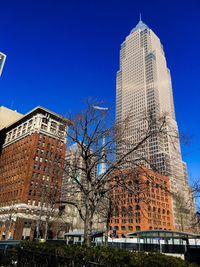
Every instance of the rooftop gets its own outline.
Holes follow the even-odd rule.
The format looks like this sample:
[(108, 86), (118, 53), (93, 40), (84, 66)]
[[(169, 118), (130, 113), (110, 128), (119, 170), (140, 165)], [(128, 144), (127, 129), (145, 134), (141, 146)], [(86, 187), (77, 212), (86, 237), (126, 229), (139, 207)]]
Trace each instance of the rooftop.
[(140, 20), (136, 26), (132, 29), (131, 33), (132, 33), (138, 30), (142, 30), (149, 29), (149, 28), (140, 18)]
[(171, 237), (176, 238), (180, 237), (185, 238), (199, 238), (200, 236), (199, 234), (190, 233), (188, 232), (184, 232), (169, 230), (165, 230), (153, 229), (155, 230), (151, 230), (137, 231), (133, 233), (129, 233), (128, 232), (127, 237), (145, 237), (143, 238), (150, 237), (154, 237), (152, 238), (161, 237)]
[(5, 127), (6, 127), (17, 120), (18, 120), (24, 116), (16, 111), (10, 109), (3, 106), (0, 106), (0, 130), (4, 128)]
[[(38, 106), (36, 107), (24, 115), (23, 115), (12, 110), (8, 109), (4, 107), (0, 107), (4, 112), (2, 116), (4, 116), (5, 111), (9, 111), (9, 115), (12, 114), (12, 115), (14, 114), (15, 115), (13, 119), (7, 120), (7, 123), (0, 125), (0, 130), (4, 129), (2, 128), (7, 128), (12, 127), (16, 124), (20, 123), (25, 120), (29, 117), (33, 116), (36, 113), (40, 112), (48, 114), (52, 114), (50, 115), (52, 116), (67, 124), (67, 125), (71, 125), (72, 124), (71, 121), (64, 117), (43, 107), (42, 106)], [(0, 114), (1, 115), (1, 112)], [(1, 119), (1, 116), (0, 117)]]

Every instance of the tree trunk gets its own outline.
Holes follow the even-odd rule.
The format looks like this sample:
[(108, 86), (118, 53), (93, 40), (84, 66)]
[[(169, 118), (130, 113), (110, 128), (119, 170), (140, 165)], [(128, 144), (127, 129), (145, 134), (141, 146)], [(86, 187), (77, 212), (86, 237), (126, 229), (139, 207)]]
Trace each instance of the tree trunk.
[(87, 205), (86, 210), (84, 224), (84, 245), (89, 246), (87, 247), (91, 246), (92, 238), (92, 221), (93, 217)]
[(91, 246), (92, 238), (92, 219), (91, 221), (88, 217), (84, 222), (84, 245), (89, 246), (87, 247)]
[(183, 214), (181, 212), (181, 230), (183, 233), (184, 229), (183, 218)]
[(45, 224), (45, 228), (44, 239), (46, 240), (48, 236), (47, 237), (48, 233), (48, 220), (46, 220)]
[(109, 245), (108, 244), (108, 238), (109, 228), (109, 224), (110, 220), (106, 220), (106, 224), (105, 237), (105, 246)]

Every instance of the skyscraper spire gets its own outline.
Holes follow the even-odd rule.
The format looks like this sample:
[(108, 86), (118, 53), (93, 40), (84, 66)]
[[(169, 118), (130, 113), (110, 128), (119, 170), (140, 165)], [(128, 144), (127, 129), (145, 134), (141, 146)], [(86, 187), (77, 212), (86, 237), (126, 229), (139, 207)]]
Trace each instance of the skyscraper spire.
[(139, 15), (139, 21), (137, 25), (132, 29), (131, 33), (134, 32), (139, 29), (141, 30), (148, 29), (148, 26), (142, 21), (142, 17), (140, 12)]

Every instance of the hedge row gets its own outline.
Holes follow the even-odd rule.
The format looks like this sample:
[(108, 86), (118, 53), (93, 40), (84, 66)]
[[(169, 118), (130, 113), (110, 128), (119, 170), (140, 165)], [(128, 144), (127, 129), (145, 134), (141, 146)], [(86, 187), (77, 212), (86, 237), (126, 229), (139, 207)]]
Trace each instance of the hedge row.
[[(158, 253), (132, 252), (120, 249), (114, 249), (106, 247), (89, 247), (70, 245), (53, 244), (45, 243), (30, 242), (26, 242), (21, 244), (21, 251), (23, 251), (23, 260), (26, 261), (26, 252), (29, 263), (30, 261), (30, 255), (32, 255), (34, 260), (36, 255), (42, 254), (42, 258), (47, 257), (50, 255), (56, 255), (56, 257), (70, 259), (74, 259), (75, 263), (82, 262), (82, 260), (89, 261), (101, 264), (102, 266), (113, 267), (176, 267), (196, 267), (197, 265), (189, 263), (179, 258), (168, 256)], [(67, 264), (64, 266), (68, 266)]]

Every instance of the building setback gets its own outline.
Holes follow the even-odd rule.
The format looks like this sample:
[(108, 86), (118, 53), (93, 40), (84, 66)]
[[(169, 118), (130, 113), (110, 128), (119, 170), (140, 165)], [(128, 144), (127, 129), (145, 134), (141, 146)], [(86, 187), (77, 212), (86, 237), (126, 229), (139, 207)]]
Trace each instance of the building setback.
[(0, 155), (0, 239), (12, 237), (14, 239), (32, 239), (37, 225), (44, 220), (47, 215), (49, 206), (60, 199), (60, 195), (63, 172), (63, 168), (66, 149), (66, 137), (67, 131), (70, 121), (53, 112), (41, 107), (36, 107), (25, 115), (21, 116), (16, 120), (0, 130), (0, 140), (1, 140)]
[(128, 233), (138, 231), (157, 229), (164, 230), (173, 230), (174, 228), (173, 224), (172, 201), (170, 190), (170, 184), (169, 177), (165, 176), (144, 168), (137, 168), (134, 170), (125, 170), (121, 172), (113, 179), (112, 186), (113, 186), (112, 193), (112, 198), (113, 210), (110, 225), (112, 230), (110, 234), (114, 237), (123, 237)]
[[(166, 119), (166, 124), (164, 130), (169, 134), (156, 134), (150, 138), (144, 143), (142, 148), (135, 153), (131, 153), (128, 160), (146, 159), (136, 163), (141, 164), (149, 168), (153, 166), (155, 170), (162, 174), (169, 176), (171, 190), (175, 196), (179, 195), (185, 202), (185, 212), (184, 217), (188, 217), (184, 224), (186, 229), (188, 229), (192, 214), (194, 211), (194, 206), (186, 172), (186, 167), (182, 160), (178, 131), (174, 108), (171, 79), (170, 72), (167, 65), (163, 47), (157, 35), (145, 24), (140, 20), (138, 24), (132, 30), (121, 45), (120, 56), (120, 67), (117, 73), (116, 100), (116, 121), (118, 125), (124, 122), (128, 118), (129, 123), (122, 135), (122, 142), (117, 144), (117, 157), (121, 157), (121, 155), (127, 152), (130, 147), (122, 144), (125, 142), (131, 144), (137, 144), (140, 140), (147, 126), (144, 116), (150, 116), (154, 120), (158, 120), (164, 115)], [(173, 203), (174, 222), (177, 229), (181, 229), (181, 221), (175, 197)]]

